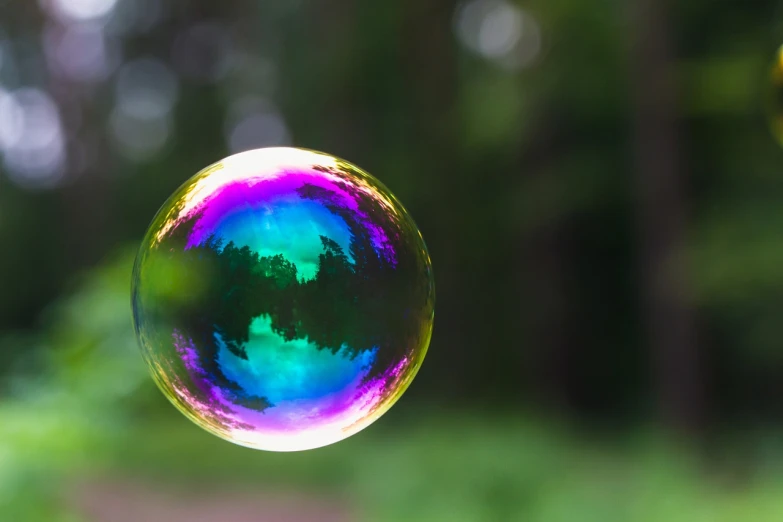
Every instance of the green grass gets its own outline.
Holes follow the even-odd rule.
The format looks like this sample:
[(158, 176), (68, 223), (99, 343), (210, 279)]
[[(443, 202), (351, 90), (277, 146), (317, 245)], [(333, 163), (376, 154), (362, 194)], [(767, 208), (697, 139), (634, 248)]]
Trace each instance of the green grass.
[[(0, 522), (73, 522), (79, 519), (67, 509), (62, 494), (76, 478), (113, 477), (187, 488), (311, 492), (346, 500), (371, 522), (478, 522), (482, 521), (567, 522), (778, 522), (783, 521), (783, 447), (772, 430), (767, 435), (768, 445), (757, 444), (754, 451), (730, 464), (715, 464), (651, 431), (587, 438), (584, 430), (570, 430), (511, 411), (492, 415), (466, 411), (422, 411), (415, 415), (406, 399), (369, 429), (334, 446), (303, 453), (276, 454), (254, 451), (229, 444), (197, 428), (171, 407), (154, 387), (137, 351), (130, 324), (127, 277), (131, 257), (126, 255), (82, 283), (73, 295), (52, 307), (39, 334), (2, 339), (31, 346), (33, 372), (12, 374), (4, 381), (9, 392), (0, 402)], [(726, 443), (726, 449), (751, 447), (749, 441)]]
[(116, 440), (91, 472), (179, 486), (272, 491), (301, 491), (344, 498), (373, 521), (497, 521), (514, 520), (538, 522), (734, 522), (743, 520), (778, 522), (783, 519), (783, 472), (757, 472), (741, 481), (729, 480), (718, 470), (711, 473), (687, 450), (659, 437), (625, 437), (625, 445), (605, 439), (586, 441), (553, 426), (523, 423), (511, 416), (422, 417), (403, 420), (384, 419), (360, 435), (333, 446), (305, 453), (279, 454), (253, 451), (226, 443), (191, 425), (172, 410), (170, 420), (129, 430)]

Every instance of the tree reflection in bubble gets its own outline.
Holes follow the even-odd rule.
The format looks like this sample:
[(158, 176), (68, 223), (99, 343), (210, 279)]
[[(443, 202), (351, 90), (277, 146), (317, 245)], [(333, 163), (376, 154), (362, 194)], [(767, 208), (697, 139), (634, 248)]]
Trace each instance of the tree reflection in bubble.
[(258, 449), (282, 451), (306, 450), (337, 442), (367, 427), (394, 404), (412, 381), (426, 354), (434, 318), (434, 285), (430, 260), (420, 232), (404, 208), (382, 184), (355, 166), (328, 155), (300, 149), (274, 148), (241, 153), (206, 169), (187, 182), (167, 201), (150, 226), (137, 258), (133, 276), (133, 309), (136, 332), (146, 361), (158, 386), (177, 408), (201, 427), (231, 442)]

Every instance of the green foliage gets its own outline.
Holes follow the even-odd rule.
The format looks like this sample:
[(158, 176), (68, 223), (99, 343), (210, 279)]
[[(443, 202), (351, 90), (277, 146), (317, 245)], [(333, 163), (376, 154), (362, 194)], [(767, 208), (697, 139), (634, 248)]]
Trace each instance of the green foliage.
[[(129, 275), (131, 255), (126, 255), (84, 279), (75, 294), (49, 308), (42, 332), (24, 341), (31, 346), (31, 355), (37, 355), (31, 373), (14, 373), (9, 394), (0, 405), (0, 512), (15, 514), (8, 520), (31, 521), (68, 521), (73, 519), (61, 513), (58, 502), (59, 488), (67, 476), (100, 460), (103, 450), (127, 418), (129, 406), (128, 399), (146, 379), (133, 335), (129, 309)], [(19, 335), (0, 341), (2, 349), (20, 341)]]
[(534, 522), (649, 522), (738, 521), (777, 522), (783, 514), (779, 497), (783, 474), (765, 458), (766, 467), (744, 462), (754, 472), (740, 481), (722, 479), (732, 468), (709, 465), (709, 474), (689, 450), (648, 432), (642, 437), (601, 437), (585, 438), (549, 422), (521, 422), (518, 416), (427, 411), (406, 418), (395, 410), (366, 431), (341, 443), (311, 452), (284, 454), (258, 452), (231, 445), (197, 428), (163, 401), (144, 370), (130, 327), (128, 285), (131, 255), (126, 254), (82, 281), (73, 295), (51, 308), (45, 328), (36, 340), (45, 354), (45, 371), (19, 377), (11, 394), (0, 405), (0, 512), (16, 522), (78, 522), (66, 497), (75, 479), (92, 476), (152, 481), (162, 487), (209, 488), (213, 491), (240, 491), (252, 485), (253, 490), (313, 492), (343, 499), (372, 521), (465, 521), (524, 520)]

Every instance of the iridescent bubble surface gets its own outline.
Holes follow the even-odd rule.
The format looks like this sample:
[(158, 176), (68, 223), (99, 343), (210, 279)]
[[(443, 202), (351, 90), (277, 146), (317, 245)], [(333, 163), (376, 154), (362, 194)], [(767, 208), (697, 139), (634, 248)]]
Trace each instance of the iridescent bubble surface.
[(328, 445), (355, 434), (379, 418), (399, 399), (417, 373), (428, 348), (434, 318), (434, 285), (430, 260), (419, 229), (397, 199), (375, 178), (347, 162), (325, 154), (300, 149), (272, 148), (240, 153), (209, 167), (185, 183), (164, 205), (149, 228), (137, 258), (133, 276), (133, 310), (136, 331), (144, 357), (158, 386), (177, 408), (198, 425), (227, 440), (247, 447), (275, 451), (297, 451)]
[(767, 98), (767, 110), (770, 126), (772, 133), (781, 145), (783, 145), (783, 45), (775, 55), (775, 59), (770, 70), (770, 77), (771, 83)]

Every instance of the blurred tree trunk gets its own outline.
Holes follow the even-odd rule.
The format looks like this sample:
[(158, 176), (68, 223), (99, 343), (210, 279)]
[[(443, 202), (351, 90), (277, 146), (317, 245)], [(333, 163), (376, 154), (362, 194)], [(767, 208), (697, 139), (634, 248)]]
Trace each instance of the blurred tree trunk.
[[(442, 349), (431, 351), (432, 366), (442, 368), (447, 379), (442, 380), (440, 394), (463, 398), (475, 395), (475, 390), (471, 389), (474, 349), (470, 337), (479, 326), (470, 317), (468, 309), (471, 305), (463, 291), (465, 283), (464, 258), (461, 254), (466, 249), (459, 234), (470, 217), (465, 215), (471, 195), (463, 165), (455, 121), (458, 101), (455, 40), (452, 30), (452, 21), (457, 4), (457, 0), (437, 0), (426, 2), (406, 0), (402, 3), (402, 23), (400, 28), (401, 56), (406, 87), (408, 143), (420, 174), (419, 185), (438, 192), (429, 195), (449, 203), (432, 207), (434, 214), (420, 219), (420, 225), (429, 223), (435, 233), (426, 235), (429, 250), (433, 260), (437, 292), (436, 310), (437, 314), (434, 342)], [(451, 178), (435, 185), (426, 173), (443, 173)]]
[(531, 309), (528, 317), (533, 318), (528, 323), (532, 359), (530, 367), (533, 373), (530, 377), (537, 403), (545, 406), (550, 413), (560, 414), (570, 411), (573, 406), (569, 393), (570, 384), (569, 363), (572, 357), (570, 350), (570, 339), (569, 308), (567, 292), (567, 253), (569, 249), (566, 230), (558, 220), (543, 225), (524, 241), (526, 247), (527, 285), (526, 303)]
[(63, 251), (62, 260), (68, 272), (72, 273), (99, 262), (111, 244), (109, 233), (111, 229), (111, 202), (110, 179), (113, 174), (108, 155), (108, 139), (103, 131), (100, 110), (95, 104), (88, 103), (96, 94), (97, 87), (80, 84), (67, 79), (53, 70), (49, 70), (49, 93), (58, 106), (66, 139), (66, 162), (63, 166), (67, 184), (61, 189), (61, 207), (63, 211), (63, 219), (58, 225), (62, 231), (61, 239)]
[[(519, 258), (524, 269), (520, 272), (525, 322), (518, 327), (523, 330), (521, 337), (526, 340), (525, 359), (526, 375), (536, 404), (545, 408), (548, 413), (557, 415), (569, 412), (574, 406), (569, 395), (569, 364), (573, 357), (570, 349), (573, 324), (569, 324), (571, 309), (568, 298), (569, 259), (572, 248), (564, 212), (554, 211), (551, 203), (538, 207), (538, 213), (525, 228), (519, 242)], [(533, 195), (528, 201), (547, 201), (547, 195), (563, 187), (562, 174), (553, 164), (559, 150), (563, 148), (559, 142), (558, 129), (562, 127), (553, 114), (545, 122), (537, 126), (538, 131), (526, 148), (520, 168), (525, 173), (524, 190)]]
[(684, 191), (684, 180), (679, 159), (676, 87), (671, 34), (666, 2), (659, 0), (636, 0), (633, 15), (633, 45), (631, 57), (635, 96), (635, 157), (638, 234), (640, 245), (640, 268), (642, 299), (642, 311), (652, 357), (654, 377), (660, 414), (669, 426), (692, 432), (704, 422), (704, 394), (694, 312), (689, 303), (689, 284), (685, 251), (687, 210)]
[[(98, 262), (106, 252), (111, 243), (109, 236), (111, 214), (109, 210), (111, 195), (108, 178), (114, 173), (107, 167), (110, 163), (106, 153), (107, 147), (106, 138), (98, 133), (92, 132), (83, 132), (79, 139), (82, 149), (71, 146), (69, 152), (71, 157), (68, 163), (68, 174), (79, 178), (61, 190), (66, 215), (61, 225), (66, 229), (65, 236), (67, 243), (65, 250), (65, 257), (69, 270), (78, 270), (85, 266), (91, 266)], [(86, 152), (93, 154), (88, 164), (79, 164), (83, 159), (73, 157)], [(57, 98), (60, 106), (64, 107), (64, 97)], [(82, 104), (81, 109), (86, 111), (87, 107)]]
[[(373, 129), (364, 118), (367, 112), (365, 91), (367, 87), (361, 68), (369, 51), (362, 47), (360, 26), (361, 16), (359, 7), (354, 0), (340, 0), (314, 4), (311, 14), (313, 18), (313, 43), (322, 51), (311, 58), (313, 67), (321, 67), (320, 83), (325, 84), (324, 92), (313, 94), (322, 97), (321, 107), (318, 111), (321, 117), (330, 122), (328, 133), (319, 138), (323, 143), (323, 149), (339, 156), (350, 158), (361, 163), (368, 148), (367, 144), (371, 139)], [(352, 81), (348, 81), (336, 71), (344, 71), (350, 75)]]

